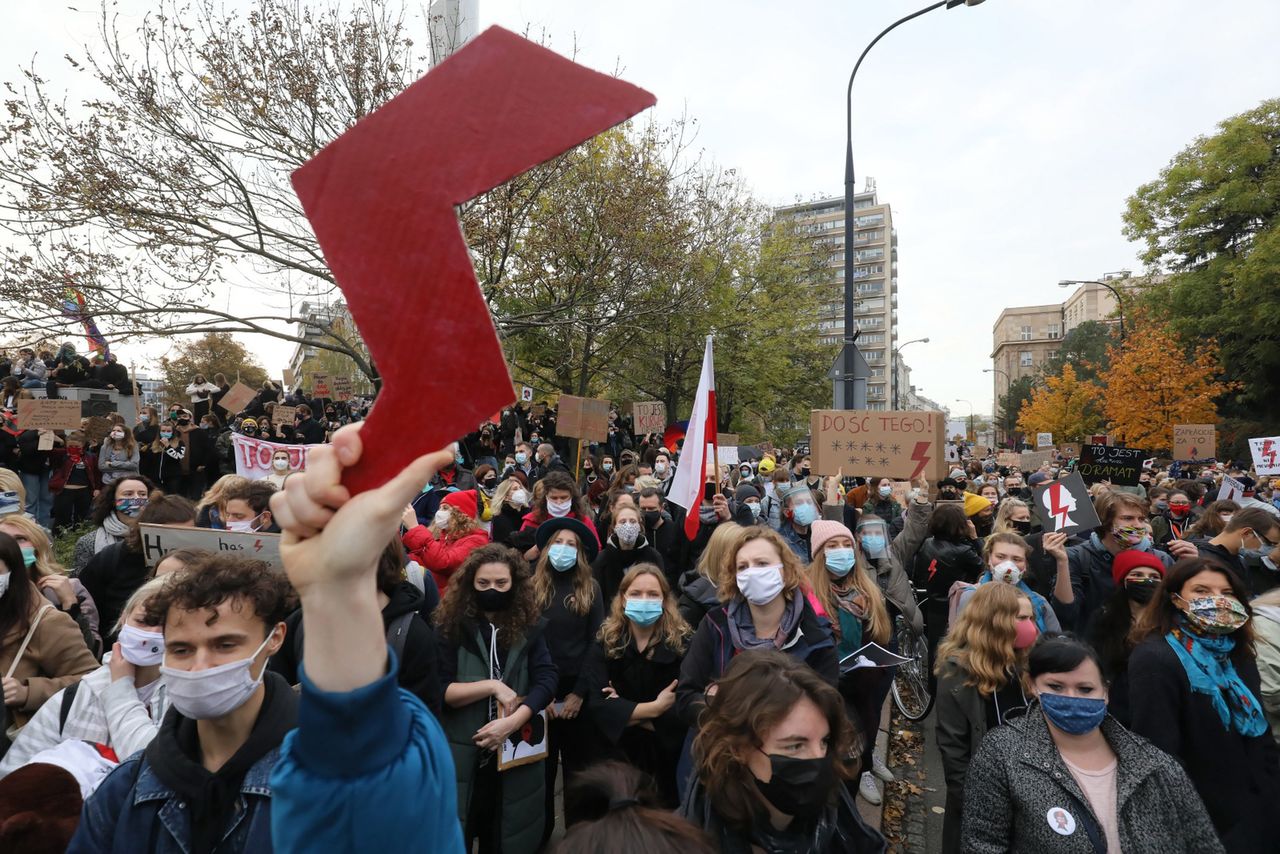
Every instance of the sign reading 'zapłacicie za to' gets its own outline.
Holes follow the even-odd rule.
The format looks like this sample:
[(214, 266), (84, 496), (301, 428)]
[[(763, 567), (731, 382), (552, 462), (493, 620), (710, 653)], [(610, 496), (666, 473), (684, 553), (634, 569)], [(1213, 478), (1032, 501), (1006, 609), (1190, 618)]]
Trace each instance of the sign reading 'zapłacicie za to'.
[(813, 474), (832, 476), (836, 474), (885, 477), (909, 480), (923, 475), (935, 481), (945, 477), (947, 466), (945, 455), (945, 417), (941, 412), (913, 411), (812, 410), (811, 415), (811, 461)]

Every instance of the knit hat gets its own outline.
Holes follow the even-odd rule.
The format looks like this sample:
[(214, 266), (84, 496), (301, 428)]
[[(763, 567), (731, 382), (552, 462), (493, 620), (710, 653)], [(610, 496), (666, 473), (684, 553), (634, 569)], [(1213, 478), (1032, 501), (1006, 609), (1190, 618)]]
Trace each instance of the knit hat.
[(955, 480), (967, 480), (967, 476), (963, 469), (957, 468), (952, 468), (948, 475), (949, 478)]
[(535, 541), (540, 552), (545, 551), (548, 543), (558, 531), (566, 529), (573, 531), (578, 537), (588, 563), (593, 562), (599, 552), (599, 544), (596, 536), (586, 524), (575, 518), (567, 516), (556, 518), (551, 518), (539, 525), (535, 533)]
[(748, 483), (741, 483), (736, 489), (734, 495), (735, 502), (740, 505), (750, 498), (761, 499), (761, 494), (754, 484)]
[(443, 500), (442, 504), (454, 507), (455, 509), (473, 519), (477, 517), (477, 499), (475, 490), (459, 490), (448, 494)]
[(991, 501), (975, 493), (965, 492), (962, 495), (966, 517), (972, 517), (983, 510), (991, 506)]
[(242, 430), (248, 428), (257, 429), (257, 421), (253, 418), (249, 417), (242, 420), (240, 425)]
[(759, 463), (758, 470), (760, 474), (769, 474), (773, 472), (776, 466), (774, 459), (769, 456), (764, 456)]
[(841, 536), (846, 537), (853, 541), (853, 535), (845, 525), (839, 522), (831, 520), (820, 519), (813, 522), (810, 528), (810, 544), (811, 554), (818, 555), (826, 542), (834, 537)]
[(1120, 585), (1129, 572), (1138, 567), (1147, 567), (1157, 570), (1163, 578), (1167, 570), (1161, 561), (1154, 553), (1137, 549), (1127, 549), (1116, 555), (1112, 564), (1112, 575), (1116, 584)]

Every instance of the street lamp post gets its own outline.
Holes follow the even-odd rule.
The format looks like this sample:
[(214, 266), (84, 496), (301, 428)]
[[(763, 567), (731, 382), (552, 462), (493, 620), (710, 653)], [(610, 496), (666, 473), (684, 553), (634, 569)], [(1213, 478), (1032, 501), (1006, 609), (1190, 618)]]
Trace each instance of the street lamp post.
[[(996, 373), (1004, 376), (1006, 383), (1006, 395), (1011, 387), (1011, 379), (1009, 374), (1005, 370), (992, 368), (983, 370), (984, 373)], [(993, 419), (1000, 408), (999, 395), (993, 396)], [(997, 419), (997, 427), (1000, 427), (999, 422)]]
[(1109, 290), (1115, 297), (1117, 304), (1117, 310), (1119, 318), (1119, 329), (1120, 339), (1123, 341), (1125, 337), (1125, 333), (1123, 309), (1123, 300), (1120, 291), (1111, 285), (1104, 281), (1096, 280), (1063, 280), (1059, 282), (1059, 288), (1065, 288), (1077, 285), (1095, 284), (1103, 287)]
[(898, 410), (899, 396), (898, 379), (896, 371), (900, 351), (912, 343), (929, 343), (929, 338), (925, 337), (908, 341), (892, 349), (891, 354), (891, 366), (890, 364), (892, 387), (893, 387), (892, 406), (892, 410)]
[(858, 59), (850, 76), (846, 96), (846, 130), (844, 248), (844, 315), (842, 373), (843, 402), (846, 409), (864, 409), (866, 405), (866, 375), (860, 376), (862, 360), (856, 357), (856, 332), (854, 326), (854, 217), (855, 175), (852, 148), (852, 86), (859, 68), (869, 52), (884, 36), (906, 22), (942, 7), (949, 9), (959, 6), (977, 6), (985, 0), (941, 0), (898, 20), (879, 33), (867, 46)]

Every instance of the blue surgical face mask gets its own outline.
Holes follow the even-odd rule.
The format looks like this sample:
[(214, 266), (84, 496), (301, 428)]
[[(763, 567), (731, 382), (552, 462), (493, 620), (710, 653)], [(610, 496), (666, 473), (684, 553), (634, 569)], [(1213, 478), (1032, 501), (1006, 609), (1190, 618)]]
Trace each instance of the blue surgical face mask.
[(23, 558), (25, 567), (30, 568), (35, 566), (37, 558), (35, 547), (30, 546), (21, 546), (21, 551)]
[(827, 569), (832, 575), (842, 578), (848, 575), (855, 563), (855, 554), (853, 548), (834, 548), (825, 551), (825, 564)]
[(563, 543), (557, 543), (549, 546), (548, 553), (550, 562), (557, 571), (563, 572), (575, 567), (577, 560), (577, 550), (575, 546)]
[(802, 527), (807, 527), (817, 520), (817, 508), (811, 503), (806, 502), (794, 506), (793, 511), (793, 519), (794, 523)]
[(663, 604), (661, 600), (635, 598), (626, 600), (624, 610), (625, 616), (639, 626), (646, 627), (654, 624), (661, 616), (663, 612)]
[(880, 486), (878, 490), (879, 495), (886, 498), (892, 495), (892, 486)]
[(1064, 732), (1074, 735), (1082, 735), (1092, 731), (1100, 726), (1107, 713), (1106, 701), (1101, 698), (1077, 697), (1041, 692), (1039, 696), (1040, 703), (1046, 717), (1053, 725)]
[(518, 465), (525, 465), (528, 459), (527, 454), (523, 452), (517, 452), (515, 455), (515, 460)]
[(880, 534), (865, 534), (860, 537), (860, 541), (863, 549), (870, 558), (877, 558), (883, 556), (886, 542), (884, 536)]

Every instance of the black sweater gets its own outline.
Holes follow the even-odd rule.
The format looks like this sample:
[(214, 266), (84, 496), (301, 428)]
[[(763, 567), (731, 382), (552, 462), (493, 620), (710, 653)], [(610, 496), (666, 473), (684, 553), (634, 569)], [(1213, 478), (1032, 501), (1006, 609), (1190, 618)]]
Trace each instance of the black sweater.
[(598, 685), (599, 676), (591, 665), (591, 651), (594, 640), (604, 618), (604, 597), (596, 580), (591, 580), (594, 595), (588, 612), (580, 617), (565, 606), (565, 600), (572, 592), (574, 571), (562, 573), (549, 568), (553, 575), (552, 601), (543, 614), (547, 622), (545, 637), (559, 675), (559, 686), (556, 699), (560, 700), (570, 693), (576, 694), (585, 700)]

